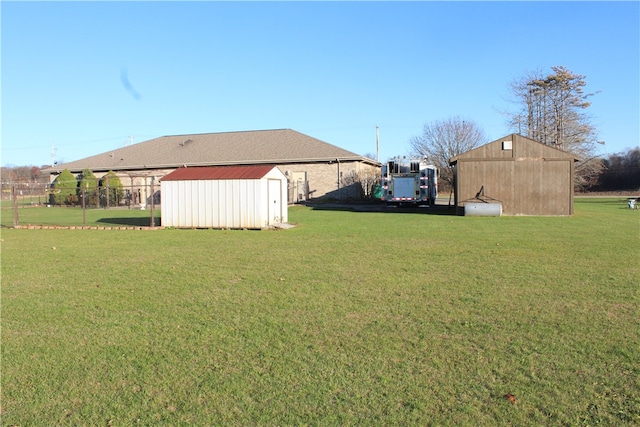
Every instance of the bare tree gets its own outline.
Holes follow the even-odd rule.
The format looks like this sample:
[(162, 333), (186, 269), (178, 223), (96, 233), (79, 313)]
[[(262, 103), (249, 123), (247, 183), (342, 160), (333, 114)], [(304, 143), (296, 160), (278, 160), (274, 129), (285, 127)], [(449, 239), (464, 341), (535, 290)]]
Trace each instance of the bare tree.
[(48, 183), (48, 175), (43, 175), (39, 167), (33, 166), (13, 166), (0, 167), (0, 178), (2, 193), (2, 197), (6, 197), (10, 196), (11, 187), (15, 187), (22, 194), (26, 195), (43, 194)]
[(376, 160), (377, 162), (376, 155), (372, 153), (366, 153), (362, 156), (364, 157), (372, 160)]
[(410, 145), (413, 155), (426, 158), (440, 169), (440, 179), (445, 181), (452, 189), (453, 185), (453, 171), (448, 162), (451, 158), (477, 147), (487, 142), (487, 138), (483, 130), (474, 122), (456, 116), (443, 120), (431, 122), (424, 125), (422, 135), (414, 137), (410, 140)]
[(517, 112), (507, 113), (509, 127), (521, 134), (539, 142), (571, 153), (581, 160), (576, 169), (576, 187), (580, 189), (593, 183), (602, 170), (602, 163), (595, 154), (595, 148), (599, 142), (596, 128), (592, 125), (586, 110), (591, 104), (587, 99), (598, 93), (585, 93), (586, 80), (584, 76), (576, 74), (561, 66), (554, 66), (551, 74), (545, 75), (539, 71), (531, 73), (522, 78), (511, 83), (511, 91), (515, 104), (519, 105)]
[(377, 184), (380, 184), (381, 177), (378, 169), (371, 168), (358, 171), (353, 170), (343, 176), (341, 180), (341, 185), (346, 188), (354, 188), (358, 198), (363, 199), (372, 199), (374, 196), (374, 189)]

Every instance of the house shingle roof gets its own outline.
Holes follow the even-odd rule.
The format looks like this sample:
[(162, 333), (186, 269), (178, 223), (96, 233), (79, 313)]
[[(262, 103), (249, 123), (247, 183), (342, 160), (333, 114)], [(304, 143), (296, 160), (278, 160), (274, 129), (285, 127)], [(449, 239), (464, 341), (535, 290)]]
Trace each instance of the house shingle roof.
[(319, 161), (342, 160), (357, 160), (374, 161), (291, 129), (248, 131), (164, 136), (75, 161), (59, 165), (44, 170), (50, 172), (67, 169), (79, 172), (86, 168), (94, 171), (173, 168), (183, 166), (203, 166), (216, 165), (306, 163)]

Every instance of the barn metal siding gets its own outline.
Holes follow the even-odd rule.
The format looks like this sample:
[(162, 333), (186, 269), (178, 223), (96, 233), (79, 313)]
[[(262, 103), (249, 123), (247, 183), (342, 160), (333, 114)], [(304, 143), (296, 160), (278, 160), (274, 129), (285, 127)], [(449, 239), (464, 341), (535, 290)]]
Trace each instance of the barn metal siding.
[[(286, 178), (278, 168), (270, 167), (261, 179), (197, 179), (201, 177), (219, 176), (213, 171), (191, 171), (187, 174), (181, 170), (179, 174), (170, 174), (161, 181), (163, 198), (162, 209), (162, 225), (166, 227), (191, 228), (241, 228), (258, 229), (265, 228), (278, 222), (288, 222), (287, 207), (287, 193)], [(269, 182), (278, 182), (279, 194), (269, 194)], [(269, 216), (270, 204), (275, 200), (279, 210), (278, 215)], [(235, 177), (237, 170), (230, 170)], [(194, 179), (183, 179), (186, 177)]]
[[(455, 187), (457, 212), (463, 212), (465, 203), (476, 201), (478, 194), (485, 201), (498, 201), (502, 203), (502, 207), (504, 215), (573, 215), (573, 191), (574, 157), (570, 154), (542, 144), (519, 135), (514, 134), (490, 143), (453, 158), (451, 163), (455, 164), (456, 182)], [(513, 148), (504, 150), (503, 141), (510, 141)]]

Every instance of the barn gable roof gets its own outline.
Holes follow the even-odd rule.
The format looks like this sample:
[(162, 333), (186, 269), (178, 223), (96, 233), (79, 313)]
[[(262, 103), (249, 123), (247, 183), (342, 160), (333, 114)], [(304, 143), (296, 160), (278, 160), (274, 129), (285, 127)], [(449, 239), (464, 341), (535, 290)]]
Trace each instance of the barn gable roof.
[(265, 130), (164, 136), (75, 161), (59, 165), (44, 170), (53, 173), (66, 169), (79, 172), (86, 168), (95, 171), (175, 168), (185, 166), (194, 166), (305, 163), (339, 160), (363, 161), (375, 163), (375, 161), (301, 133), (290, 129)]
[[(449, 165), (454, 165), (460, 160), (464, 161), (471, 160), (477, 161), (503, 159), (543, 158), (548, 160), (552, 159), (557, 160), (578, 160), (573, 154), (541, 143), (532, 139), (514, 133), (491, 142), (453, 157), (449, 161)], [(503, 144), (506, 141), (511, 142), (511, 148), (505, 150)]]
[(272, 165), (250, 165), (248, 166), (223, 166), (201, 167), (192, 167), (180, 168), (164, 176), (161, 180), (166, 181), (195, 180), (218, 180), (241, 179), (262, 179), (276, 166)]

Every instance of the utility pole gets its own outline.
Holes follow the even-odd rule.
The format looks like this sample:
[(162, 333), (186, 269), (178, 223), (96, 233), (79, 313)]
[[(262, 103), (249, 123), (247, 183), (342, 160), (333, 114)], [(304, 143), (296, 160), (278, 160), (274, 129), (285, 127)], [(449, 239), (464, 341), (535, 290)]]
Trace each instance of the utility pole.
[(376, 161), (379, 161), (379, 127), (380, 126), (376, 125)]
[(51, 167), (54, 167), (55, 165), (55, 151), (56, 151), (54, 146), (55, 142), (52, 142), (51, 155)]

